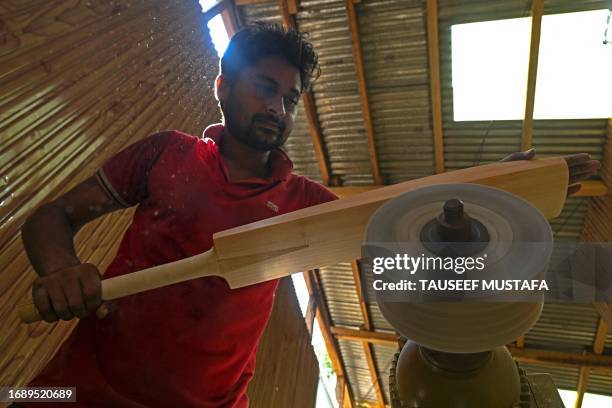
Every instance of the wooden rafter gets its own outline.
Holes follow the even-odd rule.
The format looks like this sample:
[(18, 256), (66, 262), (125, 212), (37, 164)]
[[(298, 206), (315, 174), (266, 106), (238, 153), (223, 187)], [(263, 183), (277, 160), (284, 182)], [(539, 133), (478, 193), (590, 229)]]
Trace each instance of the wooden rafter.
[(581, 367), (579, 377), (576, 398), (574, 408), (581, 408), (585, 391), (586, 391), (589, 375), (590, 371), (588, 367)]
[(520, 362), (531, 363), (546, 363), (564, 366), (569, 366), (576, 367), (587, 366), (591, 369), (609, 372), (612, 372), (612, 356), (607, 356), (590, 353), (586, 353), (582, 354), (547, 350), (521, 349), (509, 345), (509, 349), (515, 359)]
[(375, 185), (383, 185), (379, 166), (373, 126), (365, 76), (361, 44), (356, 12), (353, 0), (345, 0), (351, 35), (351, 40), (360, 97), (360, 101), (366, 132), (368, 144), (370, 160)]
[[(593, 197), (604, 196), (608, 194), (609, 190), (603, 182), (597, 180), (581, 181), (582, 188), (575, 194), (571, 197)], [(383, 186), (380, 186), (369, 185), (371, 186), (358, 186), (336, 187), (329, 188), (337, 195), (342, 198), (374, 190)]]
[[(508, 349), (517, 361), (527, 363), (540, 363), (576, 367), (587, 366), (592, 370), (612, 372), (612, 356), (590, 353), (582, 353), (584, 354), (566, 352), (534, 349), (522, 348), (524, 349), (509, 345)], [(397, 346), (398, 338), (398, 334), (358, 330), (344, 327), (332, 326), (330, 331), (337, 339), (357, 341), (367, 341), (374, 344), (379, 344), (393, 347)]]
[[(303, 93), (302, 99), (314, 149), (315, 156), (317, 160), (323, 184), (330, 185), (331, 171), (324, 144), (313, 96), (310, 90)], [(286, 0), (278, 0), (279, 8), (283, 23), (287, 27), (297, 28), (294, 18), (290, 13), (290, 8)], [(297, 4), (294, 5), (297, 9)]]
[[(363, 341), (362, 344), (370, 372), (370, 373), (379, 404), (384, 406), (385, 400), (382, 385), (377, 370), (373, 355), (372, 345), (368, 341)], [(354, 280), (356, 292), (359, 302), (364, 322), (363, 329), (368, 331), (372, 331), (368, 310), (362, 290), (361, 278), (359, 265), (356, 260), (351, 263)]]
[(428, 56), (430, 83), (430, 92), (432, 112), (432, 125), (434, 141), (435, 169), (436, 173), (441, 173), (445, 171), (442, 123), (441, 89), (439, 51), (438, 24), (438, 17), (437, 13), (438, 9), (437, 0), (427, 0), (427, 14)]
[(307, 330), (311, 338), (312, 338), (313, 329), (314, 325), (314, 319), (316, 318), (317, 310), (317, 303), (315, 297), (311, 295), (309, 299), (306, 312), (304, 317), (306, 324)]
[(346, 371), (341, 359), (339, 349), (330, 328), (332, 327), (331, 320), (331, 316), (322, 295), (321, 284), (319, 279), (317, 270), (302, 273), (310, 296), (314, 297), (317, 305), (318, 312), (316, 316), (319, 325), (323, 336), (330, 359), (332, 363), (332, 367), (339, 381), (343, 381), (345, 391), (339, 390), (338, 394), (339, 400), (343, 399), (346, 405), (347, 395), (351, 408), (353, 399), (351, 388), (347, 381)]
[(610, 303), (601, 302), (597, 302), (594, 304), (601, 317), (602, 317), (609, 327), (612, 327), (612, 304)]
[(287, 0), (287, 5), (289, 14), (294, 15), (298, 14), (297, 13), (298, 7), (298, 0)]
[(533, 137), (533, 118), (536, 84), (538, 62), (541, 27), (541, 23), (544, 5), (544, 0), (533, 0), (531, 12), (532, 18), (531, 37), (528, 72), (527, 90), (525, 110), (522, 133), (521, 150), (525, 151), (532, 147)]
[(604, 349), (607, 333), (608, 335), (609, 326), (603, 318), (600, 318), (596, 335), (594, 340), (593, 347), (593, 352), (596, 354), (602, 354)]
[(361, 342), (366, 341), (370, 343), (393, 347), (397, 347), (399, 339), (398, 335), (394, 333), (375, 332), (375, 331), (358, 330), (336, 326), (331, 327), (332, 334), (338, 339), (355, 341), (359, 341)]
[(221, 13), (224, 25), (227, 31), (230, 38), (239, 30), (240, 24), (235, 4), (232, 0), (225, 0), (224, 2), (226, 6), (224, 10)]
[[(584, 396), (587, 389), (590, 372), (590, 368), (586, 366), (581, 368), (579, 378), (576, 397), (574, 408), (581, 408)], [(602, 355), (608, 330), (608, 327), (603, 318), (600, 318), (597, 331), (593, 344), (593, 353), (596, 355)]]

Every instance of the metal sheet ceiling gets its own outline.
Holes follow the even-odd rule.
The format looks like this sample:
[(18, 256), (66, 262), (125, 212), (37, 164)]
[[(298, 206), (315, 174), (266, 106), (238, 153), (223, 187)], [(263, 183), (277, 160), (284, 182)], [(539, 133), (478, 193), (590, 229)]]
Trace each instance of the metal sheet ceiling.
[(425, 17), (421, 1), (389, 0), (363, 1), (356, 6), (359, 24), (369, 100), (381, 173), (385, 184), (392, 184), (429, 175), (434, 174), (433, 139), (430, 125), (431, 119)]
[(312, 1), (301, 1), (297, 16), (297, 23), (300, 30), (310, 33), (310, 39), (318, 52), (322, 69), (320, 78), (314, 83), (314, 96), (324, 141), (329, 155), (332, 174), (340, 176), (345, 185), (372, 185), (373, 181), (365, 128), (361, 109), (349, 25), (344, 0), (314, 0)]

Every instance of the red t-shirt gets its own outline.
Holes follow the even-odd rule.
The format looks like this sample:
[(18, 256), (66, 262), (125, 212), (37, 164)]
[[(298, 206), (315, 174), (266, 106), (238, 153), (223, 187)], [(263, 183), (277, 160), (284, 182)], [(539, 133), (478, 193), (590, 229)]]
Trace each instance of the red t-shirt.
[[(29, 386), (76, 386), (78, 406), (151, 406), (248, 407), (246, 388), (254, 373), (256, 348), (271, 313), (277, 280), (232, 290), (221, 277), (205, 277), (123, 298), (117, 301), (119, 309), (101, 320), (91, 317), (83, 319), (52, 361)], [(206, 129), (203, 139), (172, 130), (155, 134), (130, 146), (109, 160), (97, 174), (99, 181), (123, 206), (139, 205), (114, 259), (105, 274), (105, 278), (124, 274), (202, 253), (211, 248), (213, 233), (335, 199), (335, 195), (324, 187), (306, 178), (291, 173), (292, 163), (283, 151), (277, 149), (270, 154), (272, 177), (229, 182), (227, 166), (217, 147), (223, 125), (213, 125)]]

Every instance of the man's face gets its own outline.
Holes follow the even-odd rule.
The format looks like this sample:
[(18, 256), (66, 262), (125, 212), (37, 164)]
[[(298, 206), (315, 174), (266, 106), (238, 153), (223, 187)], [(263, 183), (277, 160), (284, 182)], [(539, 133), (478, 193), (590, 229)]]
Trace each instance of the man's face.
[(227, 129), (236, 138), (247, 146), (260, 151), (269, 151), (281, 146), (285, 143), (292, 130), (300, 94), (301, 83), (298, 69), (290, 64), (285, 59), (278, 57), (268, 57), (262, 59), (254, 66), (243, 69), (235, 80), (231, 84), (223, 77), (219, 77), (217, 84), (218, 88), (217, 92)]

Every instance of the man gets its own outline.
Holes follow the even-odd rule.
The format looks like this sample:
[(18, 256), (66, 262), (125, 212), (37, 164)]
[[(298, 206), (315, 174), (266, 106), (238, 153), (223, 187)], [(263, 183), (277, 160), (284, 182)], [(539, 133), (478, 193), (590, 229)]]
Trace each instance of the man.
[(25, 223), (21, 235), (33, 267), (40, 276), (33, 285), (34, 302), (47, 322), (83, 318), (70, 338), (31, 386), (76, 386), (78, 406), (152, 406), (247, 407), (246, 387), (254, 372), (256, 348), (271, 312), (277, 280), (232, 291), (221, 277), (203, 278), (120, 299), (116, 310), (101, 321), (86, 315), (96, 310), (99, 317), (108, 313), (109, 306), (100, 304), (100, 273), (94, 265), (81, 263), (74, 252), (73, 237), (80, 227), (99, 216), (124, 207), (138, 205), (134, 218), (105, 277), (116, 276), (199, 254), (211, 248), (213, 233), (335, 199), (334, 194), (317, 183), (291, 173), (292, 163), (280, 148), (292, 131), (298, 100), (318, 70), (317, 56), (311, 45), (298, 32), (271, 25), (257, 25), (235, 35), (221, 61), (215, 89), (225, 124), (208, 126), (202, 139), (174, 131), (161, 132), (146, 138), (112, 157), (95, 175), (61, 197), (37, 210)]
[[(119, 299), (114, 311), (100, 300), (100, 273), (94, 265), (81, 263), (74, 251), (73, 236), (85, 223), (119, 208), (138, 205), (134, 218), (105, 277), (117, 276), (202, 253), (212, 246), (212, 233), (335, 199), (329, 190), (301, 176), (291, 174), (292, 163), (280, 148), (290, 135), (300, 94), (309, 87), (312, 77), (318, 73), (317, 57), (312, 47), (299, 33), (272, 25), (256, 25), (234, 35), (222, 59), (215, 89), (224, 124), (208, 126), (202, 140), (173, 130), (151, 135), (114, 156), (93, 176), (58, 199), (41, 207), (27, 220), (22, 231), (24, 245), (34, 268), (39, 275), (32, 288), (35, 304), (46, 322), (82, 318), (72, 335), (43, 372), (29, 386), (76, 386), (78, 406), (112, 406), (131, 407), (154, 406), (247, 407), (246, 389), (255, 367), (255, 351), (272, 309), (277, 280), (231, 291), (222, 278), (206, 277)], [(592, 174), (593, 163), (584, 155), (571, 162), (577, 181)], [(512, 155), (509, 160), (533, 158), (532, 152)], [(98, 320), (89, 315), (94, 312), (105, 319)]]

